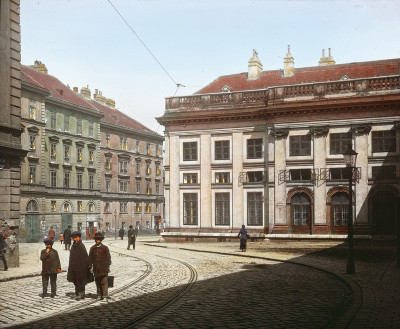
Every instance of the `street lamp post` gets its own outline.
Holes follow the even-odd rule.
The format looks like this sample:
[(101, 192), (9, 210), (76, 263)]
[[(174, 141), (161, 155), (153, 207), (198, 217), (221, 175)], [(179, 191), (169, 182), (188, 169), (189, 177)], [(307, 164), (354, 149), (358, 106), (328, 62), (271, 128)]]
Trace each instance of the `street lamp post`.
[(351, 144), (348, 147), (347, 151), (343, 153), (344, 159), (347, 169), (349, 177), (349, 194), (348, 217), (348, 248), (349, 248), (347, 265), (346, 268), (346, 274), (355, 274), (355, 269), (353, 249), (353, 233), (354, 235), (353, 226), (353, 220), (352, 197), (353, 173), (356, 163), (357, 155), (358, 153), (353, 150)]
[(114, 225), (115, 237), (115, 241), (117, 239), (116, 230), (117, 230), (116, 227), (116, 220), (117, 212), (115, 208), (114, 211)]

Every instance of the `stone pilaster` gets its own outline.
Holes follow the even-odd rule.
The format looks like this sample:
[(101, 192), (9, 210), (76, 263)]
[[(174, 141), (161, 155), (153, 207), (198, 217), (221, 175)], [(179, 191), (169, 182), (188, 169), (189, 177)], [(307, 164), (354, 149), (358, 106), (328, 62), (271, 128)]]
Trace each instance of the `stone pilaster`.
[(212, 196), (210, 192), (211, 190), (211, 135), (207, 134), (208, 135), (201, 135), (200, 140), (200, 157), (201, 161), (200, 176), (200, 214), (199, 225), (202, 229), (202, 227), (212, 227)]
[(171, 136), (169, 139), (169, 155), (170, 163), (169, 180), (170, 186), (169, 191), (165, 194), (169, 194), (169, 203), (165, 204), (169, 205), (169, 209), (165, 211), (169, 212), (169, 224), (171, 228), (180, 228), (180, 204), (179, 181), (179, 162), (180, 158), (179, 153), (180, 148), (179, 141), (179, 136)]
[(232, 185), (232, 191), (233, 195), (232, 197), (233, 203), (232, 212), (233, 228), (239, 228), (243, 223), (243, 185), (239, 187), (238, 178), (241, 172), (243, 172), (243, 133), (233, 133), (232, 140), (233, 147), (232, 152), (232, 179), (231, 177)]

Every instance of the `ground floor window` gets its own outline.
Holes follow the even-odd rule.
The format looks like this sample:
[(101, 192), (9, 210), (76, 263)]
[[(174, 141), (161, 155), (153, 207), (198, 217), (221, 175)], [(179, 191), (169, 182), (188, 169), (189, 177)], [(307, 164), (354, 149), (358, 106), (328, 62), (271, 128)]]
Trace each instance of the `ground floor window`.
[(215, 193), (215, 224), (218, 225), (229, 225), (230, 223), (230, 194), (228, 193)]
[(306, 194), (302, 193), (297, 193), (292, 197), (291, 201), (292, 207), (293, 225), (296, 226), (308, 226), (309, 224), (310, 208), (310, 202)]
[(263, 207), (262, 192), (248, 192), (247, 195), (247, 225), (252, 226), (261, 226), (263, 223)]
[(343, 192), (338, 192), (333, 195), (331, 199), (332, 209), (333, 225), (336, 226), (347, 226), (348, 222), (348, 209), (349, 201), (348, 194)]
[(198, 223), (198, 197), (197, 193), (184, 193), (183, 196), (183, 224), (186, 225), (197, 225)]

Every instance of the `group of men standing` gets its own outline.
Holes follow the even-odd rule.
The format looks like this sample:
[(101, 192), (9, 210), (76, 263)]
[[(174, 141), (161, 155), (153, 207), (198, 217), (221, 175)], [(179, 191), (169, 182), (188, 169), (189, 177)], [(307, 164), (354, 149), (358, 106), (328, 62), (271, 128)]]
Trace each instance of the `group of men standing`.
[[(108, 273), (110, 272), (111, 256), (108, 247), (102, 244), (104, 237), (101, 232), (97, 232), (94, 237), (95, 243), (90, 249), (89, 255), (81, 239), (81, 234), (78, 230), (70, 234), (70, 239), (72, 236), (73, 242), (71, 249), (71, 239), (69, 243), (65, 242), (65, 248), (70, 250), (69, 267), (68, 266), (67, 280), (75, 285), (75, 299), (80, 300), (85, 298), (85, 285), (90, 282), (90, 279), (93, 275), (97, 289), (97, 299), (102, 300), (108, 297)], [(44, 241), (46, 249), (42, 250), (40, 258), (42, 262), (42, 273), (43, 297), (47, 296), (47, 290), (49, 278), (51, 283), (51, 293), (50, 298), (56, 296), (56, 284), (57, 274), (61, 272), (61, 267), (58, 252), (52, 248), (53, 242), (51, 238)], [(70, 225), (64, 233), (64, 242), (68, 236), (67, 230), (70, 230)]]

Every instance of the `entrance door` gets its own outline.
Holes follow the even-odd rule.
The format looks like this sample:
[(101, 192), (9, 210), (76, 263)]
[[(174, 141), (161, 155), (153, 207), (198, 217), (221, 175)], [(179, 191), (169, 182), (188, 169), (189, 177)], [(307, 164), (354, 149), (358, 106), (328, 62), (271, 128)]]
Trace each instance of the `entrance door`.
[(376, 229), (376, 235), (396, 235), (396, 197), (391, 193), (387, 191), (381, 191), (376, 194), (373, 199), (372, 212), (373, 210), (373, 219)]
[(311, 212), (311, 208), (310, 201), (308, 197), (305, 193), (296, 193), (291, 200), (291, 233), (310, 233), (311, 227), (311, 220), (310, 216)]
[(68, 226), (69, 224), (73, 229), (72, 222), (72, 214), (64, 213), (62, 215), (62, 232), (61, 230), (62, 234)]
[(40, 226), (39, 215), (34, 215), (30, 214), (25, 216), (26, 239), (26, 242), (39, 242), (40, 234)]

